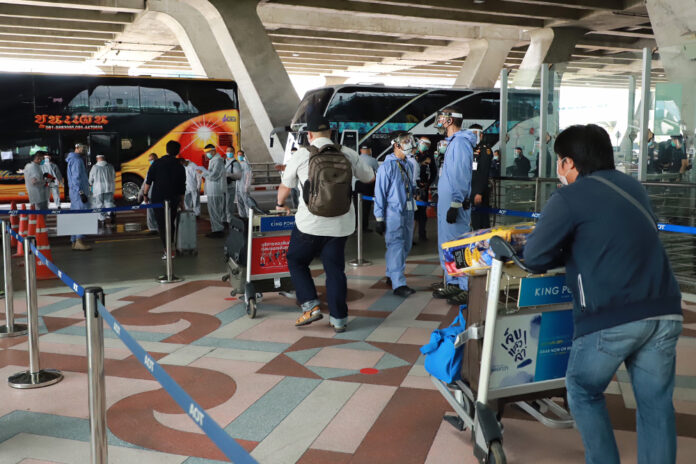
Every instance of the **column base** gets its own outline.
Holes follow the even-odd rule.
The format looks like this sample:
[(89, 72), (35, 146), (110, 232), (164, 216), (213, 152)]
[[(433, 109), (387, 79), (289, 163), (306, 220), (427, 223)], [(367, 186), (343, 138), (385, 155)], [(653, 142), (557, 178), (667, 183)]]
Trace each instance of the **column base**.
[(0, 338), (4, 338), (20, 336), (26, 335), (28, 332), (28, 328), (26, 324), (18, 324), (14, 323), (12, 330), (6, 325), (0, 326)]
[(34, 373), (26, 371), (15, 374), (8, 378), (8, 385), (13, 388), (22, 389), (28, 389), (46, 387), (57, 383), (63, 380), (63, 375), (60, 371), (52, 369), (44, 369)]
[(373, 263), (367, 260), (361, 260), (355, 259), (348, 262), (348, 265), (352, 267), (360, 267), (371, 266), (372, 264)]
[(172, 279), (170, 281), (167, 277), (167, 275), (159, 275), (156, 280), (163, 284), (181, 282), (185, 279), (172, 275)]

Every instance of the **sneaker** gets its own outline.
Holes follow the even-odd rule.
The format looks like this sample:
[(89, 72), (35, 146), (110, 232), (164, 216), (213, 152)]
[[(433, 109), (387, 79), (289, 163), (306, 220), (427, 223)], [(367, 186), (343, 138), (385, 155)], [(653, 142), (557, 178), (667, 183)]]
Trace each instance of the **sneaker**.
[(391, 277), (386, 277), (385, 280), (385, 282), (388, 287), (392, 287), (392, 282), (390, 278)]
[(446, 287), (441, 290), (432, 292), (433, 297), (437, 299), (447, 299), (452, 298), (457, 295), (463, 291), (456, 285), (447, 284)]
[[(166, 261), (167, 257), (166, 256), (166, 252), (164, 253), (163, 254), (161, 259), (165, 261)], [(176, 255), (176, 253), (174, 252), (172, 252), (172, 259), (175, 259)]]
[(447, 303), (451, 305), (457, 305), (468, 304), (468, 292), (466, 291), (462, 291), (457, 295), (455, 296), (448, 299), (447, 298)]
[(330, 323), (329, 325), (334, 329), (335, 333), (342, 333), (346, 331), (347, 329), (347, 325), (337, 326), (333, 324)]
[(81, 239), (77, 239), (73, 244), (73, 250), (80, 251), (88, 251), (92, 249), (92, 247), (84, 243)]
[(405, 298), (417, 292), (415, 290), (405, 285), (399, 287), (393, 291), (394, 295)]
[(295, 326), (298, 327), (310, 324), (315, 321), (322, 319), (323, 317), (319, 307), (316, 306), (310, 310), (304, 312), (295, 322)]

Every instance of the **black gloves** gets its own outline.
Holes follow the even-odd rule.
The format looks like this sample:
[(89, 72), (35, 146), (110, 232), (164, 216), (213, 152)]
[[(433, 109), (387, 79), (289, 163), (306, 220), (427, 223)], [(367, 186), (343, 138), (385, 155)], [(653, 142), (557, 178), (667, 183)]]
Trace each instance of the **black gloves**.
[(86, 194), (82, 191), (80, 191), (79, 194), (80, 198), (82, 202), (83, 203), (87, 204), (88, 202), (88, 198)]
[(451, 207), (450, 207), (447, 212), (446, 216), (446, 220), (448, 224), (453, 224), (456, 222), (459, 208)]
[(384, 221), (377, 221), (375, 230), (379, 235), (383, 235), (385, 233), (386, 229), (386, 225)]

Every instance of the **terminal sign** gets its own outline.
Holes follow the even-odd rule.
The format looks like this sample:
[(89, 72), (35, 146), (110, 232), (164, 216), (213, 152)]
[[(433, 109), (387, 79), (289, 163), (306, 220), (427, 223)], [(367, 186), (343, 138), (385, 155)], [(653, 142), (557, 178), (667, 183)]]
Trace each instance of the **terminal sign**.
[(566, 285), (565, 275), (529, 278), (522, 279), (520, 285), (518, 307), (524, 307), (566, 303), (572, 301), (572, 292)]

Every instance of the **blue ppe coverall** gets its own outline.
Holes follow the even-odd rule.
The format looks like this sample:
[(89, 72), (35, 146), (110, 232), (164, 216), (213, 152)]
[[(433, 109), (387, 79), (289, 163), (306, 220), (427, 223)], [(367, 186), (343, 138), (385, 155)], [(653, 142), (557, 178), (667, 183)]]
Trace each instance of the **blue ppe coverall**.
[(386, 224), (385, 240), (386, 244), (386, 276), (391, 279), (393, 289), (406, 285), (405, 271), (406, 259), (412, 246), (414, 228), (415, 192), (414, 175), (411, 163), (406, 160), (400, 160), (393, 154), (389, 154), (377, 171), (375, 188), (374, 207), (374, 214), (378, 221), (384, 220)]
[[(461, 130), (446, 139), (449, 143), (446, 151), (438, 184), (437, 222), (438, 226), (438, 251), (441, 265), (446, 272), (442, 248), (442, 244), (453, 240), (471, 230), (471, 209), (465, 210), (460, 206), (470, 194), (471, 187), (473, 160), (473, 149), (477, 142), (476, 134), (468, 130)], [(457, 285), (463, 290), (468, 290), (468, 279), (464, 277), (453, 277), (446, 275), (447, 284)], [(450, 224), (446, 221), (447, 212), (451, 206), (457, 207), (459, 204), (456, 223)]]
[[(84, 160), (79, 154), (72, 152), (66, 157), (67, 165), (67, 176), (71, 206), (72, 210), (90, 209), (89, 199), (90, 191), (90, 186)], [(79, 193), (81, 190), (88, 198), (87, 203), (83, 202)], [(71, 236), (71, 241), (74, 242), (84, 236), (79, 235), (77, 236)]]

